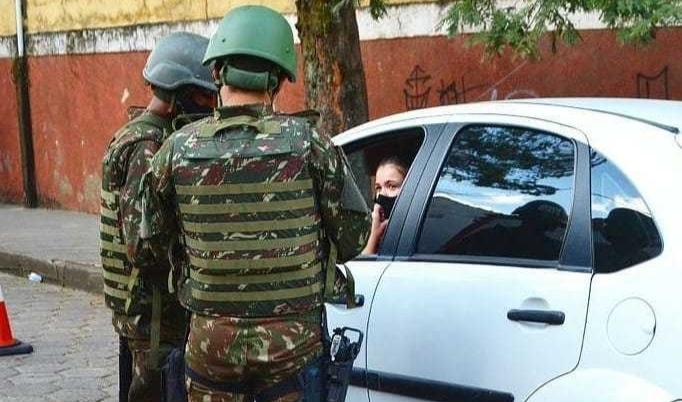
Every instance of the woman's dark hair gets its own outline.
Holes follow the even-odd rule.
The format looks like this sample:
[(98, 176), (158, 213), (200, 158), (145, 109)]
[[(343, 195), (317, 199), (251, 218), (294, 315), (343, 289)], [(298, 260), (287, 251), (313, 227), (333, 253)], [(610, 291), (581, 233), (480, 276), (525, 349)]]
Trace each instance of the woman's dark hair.
[(389, 165), (393, 165), (397, 167), (399, 172), (405, 177), (409, 168), (409, 164), (401, 157), (397, 155), (391, 155), (380, 160), (375, 170), (378, 170), (380, 166)]

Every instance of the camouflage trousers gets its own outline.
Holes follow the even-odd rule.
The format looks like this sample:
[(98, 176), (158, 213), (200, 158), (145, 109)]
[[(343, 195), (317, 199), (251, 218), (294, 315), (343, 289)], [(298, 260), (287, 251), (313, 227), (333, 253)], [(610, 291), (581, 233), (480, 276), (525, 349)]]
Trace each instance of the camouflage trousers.
[[(294, 375), (322, 353), (320, 311), (316, 310), (302, 315), (262, 318), (211, 317), (193, 314), (190, 325), (190, 332), (185, 357), (188, 367), (203, 377), (214, 382), (248, 384), (257, 393)], [(219, 391), (201, 383), (200, 379), (191, 379), (187, 376), (186, 381), (189, 402), (252, 402), (253, 396)], [(303, 397), (299, 391), (276, 398), (276, 402), (297, 402)]]
[[(149, 339), (128, 339), (128, 346), (132, 355), (132, 378), (128, 394), (128, 402), (161, 402), (161, 373), (160, 368), (154, 368), (153, 363), (150, 359), (151, 349)], [(165, 360), (172, 347), (171, 345), (162, 343), (159, 350), (159, 366), (161, 366)]]
[[(130, 387), (128, 391), (128, 402), (161, 402), (161, 373), (160, 369), (154, 369), (151, 360), (150, 325), (148, 316), (127, 316), (114, 313), (112, 319), (112, 323), (116, 332), (126, 341), (132, 356), (132, 369)], [(172, 311), (165, 312), (162, 318), (160, 336), (161, 340), (158, 365), (161, 366), (172, 347), (181, 345), (184, 338), (184, 310), (176, 308)]]

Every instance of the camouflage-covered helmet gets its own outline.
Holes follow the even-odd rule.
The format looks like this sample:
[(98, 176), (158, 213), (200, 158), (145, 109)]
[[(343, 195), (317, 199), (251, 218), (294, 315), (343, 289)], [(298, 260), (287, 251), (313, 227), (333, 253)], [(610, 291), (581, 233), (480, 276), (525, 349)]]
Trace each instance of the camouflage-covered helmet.
[(254, 5), (236, 7), (228, 13), (221, 21), (216, 32), (211, 38), (203, 60), (204, 65), (218, 59), (224, 59), (230, 56), (249, 56), (264, 59), (280, 67), (291, 82), (295, 82), (297, 61), (294, 46), (293, 32), (287, 20), (278, 12), (264, 6)]
[(201, 61), (208, 44), (208, 39), (202, 36), (187, 32), (176, 32), (168, 35), (159, 40), (153, 50), (148, 57), (146, 64), (143, 70), (143, 78), (153, 85), (167, 91), (173, 91), (183, 86), (192, 85), (212, 91), (217, 91), (210, 69), (204, 66)]

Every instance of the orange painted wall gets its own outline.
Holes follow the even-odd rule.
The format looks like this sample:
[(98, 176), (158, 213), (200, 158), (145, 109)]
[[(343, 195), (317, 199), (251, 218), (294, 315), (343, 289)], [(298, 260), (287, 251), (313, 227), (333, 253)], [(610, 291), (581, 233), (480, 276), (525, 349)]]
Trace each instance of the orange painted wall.
[[(584, 43), (572, 48), (561, 47), (556, 55), (544, 49), (542, 61), (532, 62), (502, 58), (481, 62), (480, 49), (464, 47), (461, 39), (453, 40), (442, 37), (426, 37), (369, 41), (362, 44), (369, 93), (370, 115), (374, 118), (420, 106), (431, 106), (497, 98), (537, 96), (616, 96), (682, 99), (682, 62), (677, 55), (682, 54), (682, 28), (660, 31), (656, 43), (647, 48), (619, 47), (613, 34), (605, 31), (582, 32)], [(148, 52), (34, 57), (30, 60), (30, 86), (38, 194), (42, 205), (94, 213), (98, 211), (101, 156), (114, 131), (126, 121), (126, 107), (133, 105), (146, 105), (148, 93), (140, 74)], [(6, 73), (0, 76), (0, 89), (9, 95), (2, 112), (0, 144), (0, 196), (11, 202), (21, 202), (22, 188), (13, 86)], [(303, 108), (303, 87), (300, 81), (284, 88), (276, 104), (281, 110), (292, 111)], [(0, 72), (10, 71), (9, 61), (1, 60)], [(303, 75), (299, 65), (299, 78)], [(658, 78), (646, 79), (660, 74)]]
[[(31, 80), (30, 88), (35, 156), (37, 189), (40, 204), (44, 206), (96, 213), (99, 209), (99, 195), (101, 176), (101, 160), (105, 149), (115, 131), (127, 121), (126, 111), (129, 106), (146, 106), (149, 99), (149, 89), (144, 83), (141, 72), (147, 57), (147, 52), (87, 55), (51, 56), (31, 58), (29, 65)], [(279, 105), (286, 110), (296, 110), (291, 102), (302, 104), (302, 89), (299, 85), (287, 88), (295, 95)], [(7, 147), (0, 141), (0, 153)], [(22, 190), (21, 176), (19, 176), (18, 190)], [(8, 119), (16, 121), (14, 114)], [(6, 186), (0, 183), (0, 190)]]
[[(371, 119), (419, 106), (431, 106), (497, 99), (537, 96), (607, 96), (682, 99), (682, 59), (677, 55), (682, 54), (682, 28), (660, 30), (655, 42), (647, 47), (620, 46), (612, 33), (605, 31), (583, 31), (583, 43), (573, 47), (559, 46), (557, 53), (551, 53), (549, 43), (543, 44), (540, 60), (526, 62), (505, 57), (482, 61), (480, 49), (463, 46), (463, 39), (449, 39), (444, 37), (399, 39), (365, 42), (362, 48), (368, 87)], [(411, 99), (406, 93), (418, 97)]]
[(0, 202), (21, 203), (23, 199), (23, 186), (21, 164), (21, 157), (18, 131), (17, 108), (15, 92), (15, 87), (12, 75), (12, 59), (0, 59), (0, 93), (4, 94), (0, 111)]
[(98, 210), (101, 173), (100, 162), (105, 148), (114, 131), (126, 121), (126, 108), (130, 105), (146, 105), (146, 88), (139, 72), (147, 53), (127, 53), (120, 54), (78, 55), (30, 58), (32, 117), (35, 154), (37, 191), (42, 205), (67, 209), (94, 212)]

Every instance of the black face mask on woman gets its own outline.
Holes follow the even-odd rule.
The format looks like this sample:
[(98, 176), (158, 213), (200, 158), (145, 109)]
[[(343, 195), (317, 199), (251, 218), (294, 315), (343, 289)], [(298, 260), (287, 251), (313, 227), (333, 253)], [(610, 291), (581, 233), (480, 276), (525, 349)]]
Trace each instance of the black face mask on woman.
[(385, 196), (380, 194), (378, 194), (375, 199), (374, 202), (382, 207), (385, 215), (386, 219), (388, 219), (391, 213), (397, 197), (396, 196), (392, 197)]

